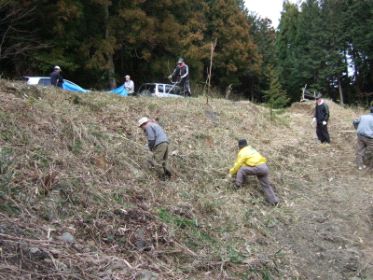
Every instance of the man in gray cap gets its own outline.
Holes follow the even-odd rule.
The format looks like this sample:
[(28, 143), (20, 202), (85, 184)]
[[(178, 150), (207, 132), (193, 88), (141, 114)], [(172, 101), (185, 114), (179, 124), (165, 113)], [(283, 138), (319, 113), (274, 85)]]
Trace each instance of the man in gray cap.
[(153, 153), (153, 162), (156, 171), (162, 180), (168, 179), (171, 177), (171, 173), (167, 166), (168, 152), (168, 145), (169, 143), (168, 138), (163, 128), (156, 122), (146, 117), (142, 117), (138, 122), (138, 126), (143, 129), (147, 137), (149, 150)]
[(357, 136), (356, 157), (356, 162), (359, 170), (365, 169), (367, 165), (364, 165), (364, 157), (367, 149), (373, 150), (373, 105), (370, 109), (370, 114), (364, 115), (357, 119), (353, 121), (353, 125), (357, 130)]
[(228, 178), (236, 175), (235, 182), (236, 187), (242, 187), (245, 180), (246, 176), (257, 176), (267, 201), (272, 205), (278, 205), (278, 199), (272, 188), (271, 184), (268, 178), (269, 176), (269, 171), (268, 167), (266, 163), (267, 159), (264, 157), (252, 147), (248, 145), (247, 141), (244, 139), (238, 140), (239, 151), (235, 162), (233, 167), (229, 171)]
[(168, 78), (171, 80), (175, 81), (179, 84), (182, 89), (185, 96), (191, 96), (191, 92), (189, 78), (189, 68), (187, 64), (185, 64), (184, 59), (180, 57), (178, 60), (177, 66), (175, 68), (173, 72)]

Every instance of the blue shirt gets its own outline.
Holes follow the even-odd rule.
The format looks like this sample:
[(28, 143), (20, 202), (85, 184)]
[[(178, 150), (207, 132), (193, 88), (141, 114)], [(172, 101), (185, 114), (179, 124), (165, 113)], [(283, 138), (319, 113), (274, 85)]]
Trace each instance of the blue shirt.
[(354, 125), (358, 124), (357, 125), (357, 134), (373, 139), (373, 113), (370, 114), (361, 116), (359, 119), (354, 121)]
[(154, 143), (154, 147), (155, 147), (160, 144), (166, 142), (168, 142), (168, 138), (165, 132), (162, 127), (158, 124), (154, 122), (151, 122), (147, 124), (145, 128), (145, 131), (148, 141), (155, 141)]

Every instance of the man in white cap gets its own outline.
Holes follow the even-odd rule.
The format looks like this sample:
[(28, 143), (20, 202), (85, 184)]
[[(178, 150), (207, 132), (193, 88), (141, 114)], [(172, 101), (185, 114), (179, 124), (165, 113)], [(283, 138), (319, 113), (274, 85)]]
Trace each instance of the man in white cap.
[(124, 86), (127, 91), (128, 96), (129, 95), (133, 95), (134, 94), (134, 90), (135, 86), (134, 87), (134, 82), (131, 80), (130, 75), (126, 75), (125, 77), (125, 81)]
[(176, 66), (173, 72), (168, 78), (175, 81), (179, 84), (182, 89), (185, 96), (191, 96), (191, 92), (189, 80), (189, 68), (187, 64), (185, 64), (184, 59), (180, 57)]
[(61, 72), (61, 68), (57, 65), (56, 65), (50, 75), (51, 85), (62, 88), (63, 80), (63, 78)]
[(142, 117), (138, 122), (138, 126), (143, 129), (147, 137), (148, 141), (148, 145), (149, 149), (153, 152), (153, 160), (154, 166), (158, 174), (162, 180), (168, 179), (172, 176), (167, 166), (168, 152), (168, 146), (169, 142), (166, 134), (162, 127), (156, 122), (146, 117)]

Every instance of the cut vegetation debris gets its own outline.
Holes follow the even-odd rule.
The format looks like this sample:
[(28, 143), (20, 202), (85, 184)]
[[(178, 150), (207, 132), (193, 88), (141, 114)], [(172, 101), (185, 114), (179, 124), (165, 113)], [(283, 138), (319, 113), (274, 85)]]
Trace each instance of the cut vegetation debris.
[[(59, 90), (39, 88), (1, 80), (0, 85), (0, 241), (0, 279), (373, 279), (373, 198), (372, 169), (357, 171), (354, 161), (355, 132), (350, 121), (362, 113), (341, 107), (329, 101), (331, 145), (318, 145), (311, 125), (313, 103), (295, 104), (284, 113), (271, 118), (268, 109), (251, 103), (214, 99), (206, 107), (204, 98), (172, 99), (123, 98), (99, 93), (83, 95), (67, 94)], [(236, 190), (224, 179), (236, 154), (236, 140), (244, 137), (268, 158), (271, 176), (280, 198), (280, 205), (274, 208), (265, 204), (256, 179), (252, 177), (242, 189)], [(158, 119), (169, 135), (171, 152), (170, 165), (176, 175), (171, 181), (162, 182), (145, 167), (149, 153), (144, 145), (147, 141), (135, 122), (143, 115)]]

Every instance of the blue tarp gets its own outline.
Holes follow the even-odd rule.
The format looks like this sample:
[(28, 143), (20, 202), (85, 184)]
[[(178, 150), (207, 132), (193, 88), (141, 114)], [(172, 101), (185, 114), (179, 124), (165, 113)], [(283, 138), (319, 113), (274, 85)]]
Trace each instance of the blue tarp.
[(78, 92), (85, 93), (89, 91), (85, 89), (84, 89), (81, 87), (69, 81), (64, 80), (63, 85), (62, 83), (62, 88), (65, 90), (74, 92)]
[(128, 92), (127, 91), (124, 87), (124, 85), (122, 85), (110, 91), (112, 93), (117, 94), (121, 96), (128, 96)]
[[(62, 87), (65, 90), (75, 92), (86, 93), (90, 91), (88, 90), (87, 90), (67, 80), (64, 80)], [(122, 85), (108, 92), (113, 93), (122, 96), (128, 96), (127, 90), (124, 87), (124, 85)]]

